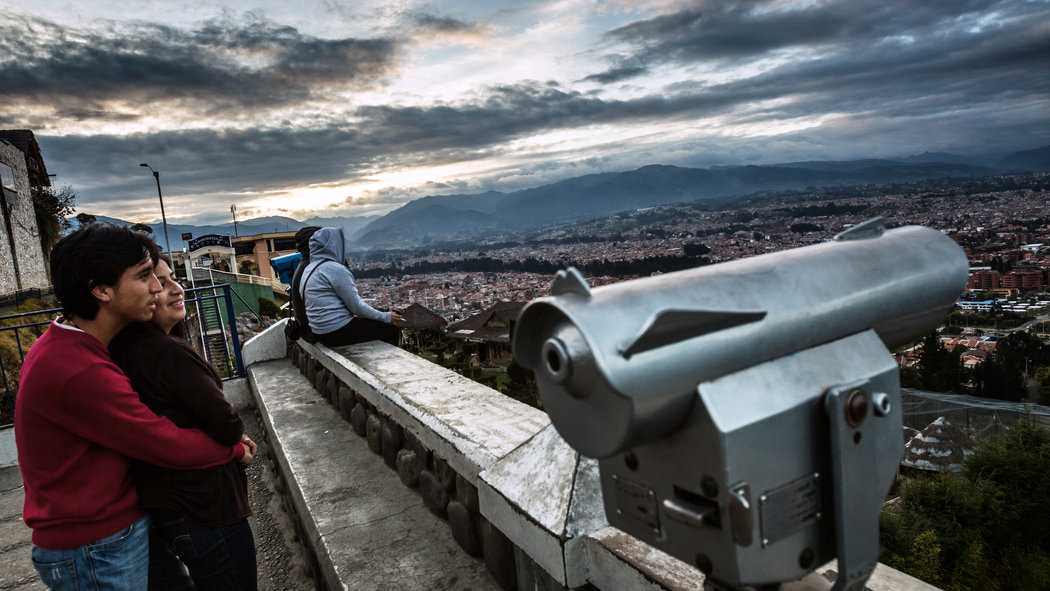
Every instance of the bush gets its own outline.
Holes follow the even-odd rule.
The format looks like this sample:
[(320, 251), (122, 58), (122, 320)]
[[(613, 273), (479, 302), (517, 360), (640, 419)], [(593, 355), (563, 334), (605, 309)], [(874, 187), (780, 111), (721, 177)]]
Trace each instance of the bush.
[[(0, 361), (2, 365), (12, 403), (16, 397), (23, 357), (41, 334), (46, 330), (47, 326), (41, 326), (36, 328), (28, 328), (0, 330)], [(0, 328), (6, 328), (50, 320), (50, 314), (41, 314), (24, 317), (7, 319), (0, 322)], [(55, 307), (38, 299), (31, 299), (24, 302), (14, 310), (13, 315), (47, 309)], [(8, 424), (13, 421), (7, 402), (0, 393), (0, 425)]]
[(259, 305), (260, 315), (272, 318), (280, 318), (288, 315), (288, 311), (282, 311), (273, 300), (265, 297), (259, 297)]
[(884, 510), (880, 522), (883, 562), (935, 585), (943, 585), (948, 590), (990, 589), (1015, 590), (1050, 589), (1050, 512), (1046, 509), (1050, 504), (1050, 432), (1025, 417), (997, 438), (981, 444), (967, 460), (963, 473), (937, 473), (908, 480), (900, 488), (900, 501)]

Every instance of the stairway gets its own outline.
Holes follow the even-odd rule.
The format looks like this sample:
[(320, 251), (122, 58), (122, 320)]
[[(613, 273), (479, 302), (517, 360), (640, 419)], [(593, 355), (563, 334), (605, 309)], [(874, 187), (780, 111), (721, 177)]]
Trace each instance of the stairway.
[[(197, 294), (205, 299), (196, 302), (200, 321), (202, 343), (200, 348), (209, 362), (214, 366), (222, 378), (227, 378), (233, 376), (235, 371), (228, 344), (225, 338), (225, 320), (222, 315), (218, 299), (207, 296), (202, 296), (203, 292)], [(214, 290), (214, 295), (218, 295), (218, 290)]]

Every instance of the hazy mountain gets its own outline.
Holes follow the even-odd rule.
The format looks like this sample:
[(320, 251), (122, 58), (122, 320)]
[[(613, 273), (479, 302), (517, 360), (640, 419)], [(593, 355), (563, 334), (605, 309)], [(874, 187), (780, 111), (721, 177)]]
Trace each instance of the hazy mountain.
[[(711, 206), (720, 206), (759, 191), (910, 182), (936, 178), (989, 176), (1002, 173), (1003, 169), (973, 164), (972, 159), (944, 153), (927, 153), (902, 159), (868, 159), (848, 161), (812, 161), (765, 165), (726, 166), (708, 169), (653, 165), (630, 171), (581, 176), (539, 187), (509, 193), (491, 192), (475, 195), (428, 196), (413, 201), (371, 222), (350, 238), (361, 248), (375, 248), (407, 246), (448, 238), (462, 238), (498, 230), (533, 228), (556, 222), (588, 220), (617, 212), (664, 204), (700, 201)], [(1019, 157), (1009, 162), (1034, 164), (1029, 170), (1037, 170), (1040, 156), (1036, 155), (1024, 160)]]
[(337, 227), (342, 228), (346, 237), (352, 236), (369, 223), (381, 217), (377, 215), (370, 215), (368, 216), (340, 217), (316, 217), (310, 218), (302, 222), (300, 227), (310, 226), (329, 227)]
[(940, 163), (963, 164), (994, 167), (996, 162), (1002, 158), (1002, 154), (996, 155), (972, 156), (962, 156), (941, 152), (923, 152), (925, 153), (894, 159), (900, 162), (909, 163)]
[(1050, 146), (1045, 146), (1037, 149), (1016, 152), (1005, 157), (996, 164), (999, 168), (1011, 170), (1026, 170), (1050, 172)]
[[(404, 247), (444, 240), (456, 240), (503, 231), (535, 228), (552, 223), (588, 220), (624, 211), (673, 203), (699, 202), (711, 207), (723, 206), (760, 191), (911, 182), (937, 178), (978, 177), (1020, 171), (1050, 171), (1050, 145), (1042, 148), (1017, 152), (1001, 158), (990, 156), (964, 156), (933, 152), (893, 159), (865, 159), (846, 161), (808, 161), (761, 165), (722, 166), (708, 169), (652, 165), (629, 171), (592, 174), (509, 193), (491, 191), (482, 194), (436, 195), (416, 199), (383, 216), (316, 217), (301, 222), (287, 217), (257, 218), (238, 222), (237, 233), (243, 235), (293, 230), (309, 225), (341, 227), (352, 245), (361, 248)], [(234, 234), (233, 223), (203, 226), (168, 224), (172, 249), (184, 248), (183, 234)], [(163, 245), (162, 224), (152, 224), (154, 238)], [(100, 221), (130, 225), (127, 221), (98, 217)], [(994, 166), (981, 165), (993, 161)]]
[[(299, 221), (292, 218), (276, 216), (261, 217), (237, 222), (236, 235), (243, 236), (267, 233), (291, 231), (310, 225), (342, 227), (348, 237), (378, 216), (312, 218), (305, 221)], [(180, 250), (188, 245), (182, 238), (182, 234), (190, 234), (192, 238), (213, 234), (235, 236), (233, 220), (229, 223), (212, 225), (168, 224), (168, 236), (173, 250)], [(153, 231), (152, 235), (155, 241), (164, 249), (165, 245), (164, 227), (161, 223), (148, 224)], [(134, 222), (103, 216), (96, 216), (97, 221), (124, 226), (133, 226)], [(70, 218), (71, 222), (76, 226), (75, 218)]]

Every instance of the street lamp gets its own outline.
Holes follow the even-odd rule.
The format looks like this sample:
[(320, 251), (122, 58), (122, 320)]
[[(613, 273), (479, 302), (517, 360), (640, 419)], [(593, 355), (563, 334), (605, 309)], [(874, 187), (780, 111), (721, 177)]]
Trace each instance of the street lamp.
[(155, 178), (156, 182), (162, 217), (162, 222), (165, 238), (167, 252), (172, 259), (172, 263), (174, 266), (174, 256), (171, 250), (166, 221), (159, 177), (159, 172), (153, 169), (146, 163), (141, 163), (139, 166), (148, 168), (152, 173)]

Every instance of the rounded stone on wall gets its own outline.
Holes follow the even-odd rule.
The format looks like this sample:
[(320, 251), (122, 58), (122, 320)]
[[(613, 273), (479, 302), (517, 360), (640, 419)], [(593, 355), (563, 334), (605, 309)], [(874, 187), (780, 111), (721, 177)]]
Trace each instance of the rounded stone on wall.
[(402, 447), (404, 441), (403, 430), (400, 425), (388, 419), (382, 422), (381, 431), (381, 445), (383, 458), (388, 467), (396, 469), (397, 465), (397, 454)]
[(326, 401), (333, 405), (337, 405), (338, 401), (338, 388), (341, 383), (334, 373), (327, 371), (327, 378), (325, 384), (324, 397)]
[(323, 396), (324, 385), (327, 378), (326, 374), (327, 370), (318, 363), (318, 366), (314, 375), (310, 382), (317, 393)]
[(424, 503), (431, 512), (443, 519), (447, 517), (447, 510), (451, 497), (435, 474), (429, 470), (423, 470), (420, 474), (419, 479), (419, 483)]
[(368, 446), (375, 454), (382, 454), (382, 441), (380, 431), (382, 422), (378, 415), (374, 414), (370, 414), (366, 421), (366, 434)]
[(447, 506), (447, 512), (450, 529), (453, 537), (463, 550), (472, 556), (480, 557), (482, 553), (480, 534), (475, 526), (471, 512), (464, 504), (452, 499)]
[(423, 444), (413, 432), (409, 430), (404, 430), (405, 440), (404, 447), (415, 452), (417, 464), (417, 472), (427, 468), (429, 464), (431, 453)]
[(340, 383), (338, 387), (336, 398), (336, 405), (340, 413), (344, 420), (349, 420), (351, 412), (355, 404), (355, 397), (352, 389), (344, 384)]
[(476, 515), (480, 514), (479, 507), (478, 492), (476, 487), (459, 474), (456, 475), (455, 495), (455, 499), (465, 506), (472, 515)]
[(482, 536), (482, 549), (485, 562), (489, 571), (504, 590), (511, 591), (517, 591), (517, 574), (514, 545), (502, 532), (482, 516), (479, 523)]
[(359, 401), (352, 409), (350, 415), (351, 425), (354, 431), (360, 436), (366, 436), (367, 432), (367, 426), (368, 412), (364, 404)]
[(450, 493), (455, 492), (456, 478), (457, 474), (449, 465), (446, 461), (434, 455), (433, 460), (433, 470), (435, 474), (439, 479), (443, 488)]
[(401, 481), (406, 487), (413, 488), (418, 487), (420, 473), (416, 451), (405, 448), (397, 451), (397, 469), (398, 475)]

